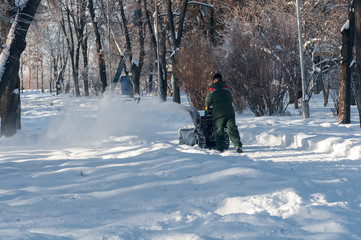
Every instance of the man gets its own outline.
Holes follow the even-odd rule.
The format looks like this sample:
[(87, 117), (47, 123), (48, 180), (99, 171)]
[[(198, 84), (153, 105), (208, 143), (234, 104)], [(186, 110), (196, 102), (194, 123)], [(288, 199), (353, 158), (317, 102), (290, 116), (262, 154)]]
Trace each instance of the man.
[(228, 133), (228, 134), (238, 153), (242, 153), (243, 152), (238, 129), (235, 123), (235, 113), (232, 102), (233, 100), (231, 92), (229, 86), (224, 82), (220, 73), (216, 73), (213, 77), (213, 84), (209, 87), (209, 92), (206, 98), (206, 110), (211, 106), (213, 106), (213, 110), (212, 112), (213, 118), (213, 122), (215, 130), (214, 137), (215, 135), (216, 149), (223, 153), (225, 147), (224, 144), (225, 139), (224, 132), (225, 127)]

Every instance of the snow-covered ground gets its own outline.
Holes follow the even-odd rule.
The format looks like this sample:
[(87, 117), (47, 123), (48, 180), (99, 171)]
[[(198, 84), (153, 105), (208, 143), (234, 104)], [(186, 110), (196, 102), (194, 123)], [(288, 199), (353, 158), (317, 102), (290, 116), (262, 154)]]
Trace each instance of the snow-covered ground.
[(233, 146), (222, 154), (216, 151), (178, 144), (178, 129), (192, 124), (190, 116), (183, 106), (169, 102), (161, 104), (157, 98), (143, 97), (138, 104), (123, 97), (85, 98), (74, 98), (67, 96), (56, 96), (30, 91), (22, 95), (22, 129), (13, 138), (0, 138), (0, 239), (85, 239), (146, 239), (212, 240), (219, 239), (361, 239), (361, 133), (357, 111), (353, 106), (352, 124), (339, 126), (329, 107), (322, 106), (322, 96), (314, 95), (310, 102), (310, 118), (305, 120), (290, 106), (291, 116), (279, 117), (255, 117), (249, 112), (237, 115), (237, 121), (244, 146), (244, 154), (237, 154)]

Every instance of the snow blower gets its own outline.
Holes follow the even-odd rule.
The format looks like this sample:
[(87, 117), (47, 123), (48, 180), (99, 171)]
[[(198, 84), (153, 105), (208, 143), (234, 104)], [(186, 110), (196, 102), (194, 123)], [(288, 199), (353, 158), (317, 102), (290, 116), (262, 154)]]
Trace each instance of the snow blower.
[[(195, 127), (187, 127), (179, 129), (178, 134), (179, 132), (179, 144), (184, 144), (192, 146), (197, 145), (202, 148), (207, 148), (211, 149), (215, 147), (214, 128), (213, 124), (212, 111), (212, 107), (206, 111), (201, 111), (204, 112), (203, 116), (200, 116), (199, 112), (193, 107), (186, 106), (186, 110), (190, 113), (194, 126)], [(230, 142), (228, 133), (225, 130), (225, 149), (228, 149)]]

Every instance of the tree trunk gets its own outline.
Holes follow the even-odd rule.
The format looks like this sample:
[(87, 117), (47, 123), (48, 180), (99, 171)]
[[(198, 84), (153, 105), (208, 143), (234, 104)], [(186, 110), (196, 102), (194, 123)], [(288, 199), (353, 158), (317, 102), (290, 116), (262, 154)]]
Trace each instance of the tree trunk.
[[(58, 80), (58, 66), (57, 62), (58, 62), (56, 58), (53, 58), (52, 65), (52, 71), (54, 82), (54, 88), (56, 88), (56, 93), (58, 96), (60, 89), (58, 89), (57, 78)], [(51, 87), (51, 84), (50, 85)]]
[(39, 88), (39, 51), (37, 48), (36, 53), (36, 90), (40, 89)]
[(296, 82), (296, 84), (294, 96), (294, 103), (295, 109), (298, 109), (299, 108), (298, 101), (298, 100), (300, 97), (301, 87), (300, 89), (301, 83), (301, 78), (299, 77), (297, 77)]
[[(173, 102), (180, 103), (181, 103), (180, 92), (179, 83), (178, 79), (172, 71), (172, 80), (173, 96)], [(175, 58), (172, 58), (172, 65), (175, 66), (176, 66), (176, 62)]]
[(56, 77), (57, 77), (56, 82), (56, 94), (59, 95), (63, 85), (64, 76), (67, 63), (68, 59), (68, 57), (66, 57), (64, 63), (62, 60), (61, 62), (62, 66), (60, 72)]
[[(50, 94), (52, 94), (53, 84), (52, 86), (53, 82), (53, 71), (52, 73), (53, 69), (53, 63), (51, 60), (49, 71), (49, 90)], [(22, 77), (21, 78), (22, 80)]]
[(2, 96), (1, 101), (1, 115), (2, 121), (1, 130), (1, 134), (7, 136), (11, 136), (16, 133), (16, 129), (20, 129), (20, 116), (21, 112), (20, 103), (20, 80), (19, 75), (20, 57), (26, 46), (26, 34), (36, 12), (36, 10), (41, 0), (30, 0), (20, 9), (19, 9), (14, 19), (13, 19), (11, 28), (8, 34), (6, 46), (0, 54), (0, 64), (3, 71), (2, 75), (0, 77), (0, 95)]
[(28, 45), (28, 52), (27, 50), (28, 56), (28, 89), (31, 89), (31, 77), (32, 73), (31, 68), (31, 57), (30, 48), (31, 48), (29, 44)]
[(82, 44), (82, 50), (83, 60), (84, 68), (82, 74), (83, 81), (84, 85), (84, 94), (85, 96), (89, 96), (89, 88), (88, 71), (88, 51), (87, 53), (88, 46), (87, 41), (87, 37), (83, 39)]
[(164, 32), (162, 32), (162, 33), (159, 38), (160, 38), (160, 71), (161, 71), (160, 75), (161, 79), (160, 78), (161, 88), (161, 97), (162, 101), (166, 101), (168, 85), (167, 77), (168, 73), (167, 71), (166, 54), (167, 54), (166, 43), (167, 34)]
[[(68, 32), (66, 31), (64, 19), (62, 19), (62, 27), (64, 34), (66, 37), (68, 47), (69, 51), (72, 68), (72, 72), (75, 90), (75, 94), (77, 97), (80, 96), (79, 81), (79, 61), (80, 47), (80, 43), (75, 44), (74, 37), (73, 28), (71, 24), (71, 20), (70, 17), (71, 13), (69, 8), (66, 8), (67, 24), (68, 28)], [(73, 27), (76, 28), (76, 26)]]
[(21, 113), (20, 90), (20, 79), (18, 75), (13, 76), (18, 79), (15, 81), (11, 81), (6, 88), (6, 89), (1, 98), (1, 133), (0, 135), (3, 136), (9, 137), (14, 135), (18, 129), (21, 129)]
[(121, 15), (126, 43), (125, 46), (126, 50), (129, 55), (128, 59), (131, 66), (132, 77), (133, 81), (133, 90), (132, 88), (133, 93), (132, 95), (140, 95), (140, 81), (141, 71), (143, 67), (145, 52), (144, 43), (145, 45), (144, 32), (144, 25), (142, 24), (143, 14), (140, 0), (137, 0), (137, 12), (136, 10), (137, 16), (136, 25), (138, 33), (139, 49), (139, 59), (134, 58), (134, 50), (132, 46), (132, 40), (131, 42), (130, 32), (128, 28), (128, 22), (125, 13), (124, 5), (122, 0), (119, 0), (120, 11)]
[(44, 71), (43, 64), (43, 60), (42, 58), (40, 64), (41, 62), (41, 92), (44, 93)]
[(99, 72), (100, 77), (102, 85), (102, 93), (106, 92), (105, 91), (107, 86), (106, 73), (105, 63), (102, 51), (102, 48), (100, 35), (96, 19), (95, 14), (93, 3), (93, 0), (89, 0), (89, 2), (88, 7), (92, 22), (93, 27), (95, 34), (96, 47), (98, 60)]
[(138, 63), (133, 62), (132, 66), (132, 70), (134, 85), (134, 94), (136, 94), (140, 95), (140, 81), (141, 73), (143, 66), (145, 54), (145, 36), (144, 25), (142, 24), (143, 18), (143, 13), (140, 0), (138, 0), (137, 3), (137, 14), (138, 12), (137, 18), (139, 45), (139, 56)]
[(354, 1), (355, 11), (355, 31), (356, 59), (356, 70), (354, 75), (353, 84), (354, 94), (359, 114), (360, 124), (360, 128), (361, 126), (361, 0), (356, 0)]
[[(20, 80), (15, 81), (9, 82), (5, 90), (0, 99), (0, 109), (1, 127), (1, 131), (0, 136), (11, 136), (15, 134), (17, 129), (20, 129), (21, 116), (20, 95), (19, 89), (15, 91), (16, 86), (13, 84), (20, 85)], [(17, 13), (8, 9), (11, 9), (11, 7), (3, 1), (0, 1), (2, 5), (5, 16), (7, 21), (1, 21), (1, 40), (2, 46), (5, 46), (5, 42), (11, 26), (10, 23), (10, 19)]]
[(14, 82), (16, 83), (15, 87), (10, 84), (6, 87), (6, 89), (1, 98), (1, 136), (9, 137), (15, 134), (18, 129), (21, 129), (21, 113), (20, 90), (20, 80), (18, 74), (17, 77), (19, 79)]
[(210, 31), (210, 39), (214, 47), (215, 45), (216, 47), (216, 41), (215, 34), (216, 36), (215, 25), (215, 12), (214, 8), (211, 8), (210, 26), (209, 33)]
[[(165, 55), (163, 56), (159, 55), (160, 60), (161, 61), (157, 61), (157, 69), (158, 67), (160, 73), (158, 75), (158, 85), (159, 93), (161, 101), (166, 101), (167, 93), (167, 89), (166, 68), (162, 63), (161, 59), (164, 57), (165, 60)], [(154, 51), (154, 55), (157, 59), (158, 51), (159, 50), (159, 54), (160, 54), (160, 49), (158, 49), (157, 48), (157, 43), (156, 32), (153, 24), (154, 22), (158, 23), (160, 21), (151, 21), (151, 15), (148, 9), (147, 10), (146, 2), (148, 1), (144, 1), (144, 6), (146, 13), (146, 18), (149, 30), (151, 36), (151, 40), (153, 47)], [(158, 18), (158, 15), (154, 17)], [(159, 28), (158, 27), (157, 24), (155, 27)], [(166, 51), (164, 51), (164, 54), (166, 54)], [(160, 39), (160, 33), (158, 36), (159, 36)], [(165, 29), (163, 28), (161, 27), (161, 29)]]
[(24, 91), (23, 92), (24, 88), (24, 84), (23, 77), (24, 79), (23, 68), (24, 65), (23, 64), (23, 59), (20, 59), (20, 92), (23, 93)]
[(80, 52), (80, 48), (82, 48), (82, 53), (83, 57), (84, 67), (82, 74), (84, 85), (84, 92), (87, 97), (89, 94), (88, 88), (87, 80), (87, 69), (88, 65), (87, 54), (87, 37), (83, 35), (85, 30), (86, 24), (86, 16), (87, 0), (77, 0), (76, 8), (71, 12), (71, 16), (73, 20), (74, 29), (76, 34), (77, 41), (75, 59), (75, 63), (77, 79), (75, 83), (77, 96), (81, 95), (80, 94), (79, 77), (79, 70)]
[[(178, 28), (176, 29), (174, 22), (174, 17), (172, 7), (172, 2), (171, 0), (167, 0), (167, 12), (168, 24), (170, 31), (171, 40), (170, 41), (172, 49), (171, 60), (172, 58), (172, 69), (175, 69), (176, 65), (176, 54), (179, 48), (180, 48), (183, 32), (183, 27), (187, 10), (188, 0), (183, 1), (182, 3), (181, 10), (178, 23)], [(175, 77), (173, 71), (172, 74), (172, 78), (173, 98), (173, 102), (181, 103), (180, 94), (180, 90), (178, 84), (178, 79)]]
[(352, 93), (351, 88), (351, 69), (350, 65), (352, 61), (352, 52), (354, 43), (355, 31), (355, 18), (353, 9), (353, 5), (349, 14), (348, 23), (349, 27), (344, 27), (342, 31), (342, 42), (341, 53), (340, 76), (340, 83), (339, 98), (338, 121), (339, 124), (347, 124), (351, 123), (350, 116), (351, 118), (350, 104), (351, 106), (351, 97)]
[(80, 44), (78, 43), (75, 50), (75, 58), (73, 64), (73, 74), (75, 90), (76, 96), (79, 97), (80, 95), (79, 77), (79, 67), (80, 49)]

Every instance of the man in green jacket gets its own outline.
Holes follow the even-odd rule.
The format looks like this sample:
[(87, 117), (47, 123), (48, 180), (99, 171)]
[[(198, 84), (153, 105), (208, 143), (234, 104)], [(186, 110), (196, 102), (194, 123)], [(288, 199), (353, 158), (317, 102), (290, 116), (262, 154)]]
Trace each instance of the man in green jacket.
[(229, 86), (224, 82), (220, 73), (216, 73), (213, 77), (213, 84), (209, 87), (209, 92), (206, 98), (206, 110), (211, 106), (213, 106), (213, 112), (212, 110), (214, 129), (215, 127), (214, 138), (215, 136), (216, 147), (220, 152), (224, 152), (224, 142), (225, 140), (224, 131), (225, 127), (228, 133), (228, 134), (238, 153), (242, 153), (242, 141), (241, 143), (239, 132), (235, 122), (235, 113), (232, 102), (233, 100), (231, 92)]

